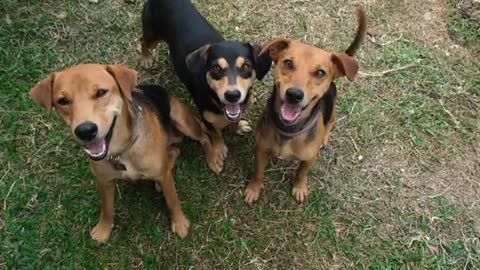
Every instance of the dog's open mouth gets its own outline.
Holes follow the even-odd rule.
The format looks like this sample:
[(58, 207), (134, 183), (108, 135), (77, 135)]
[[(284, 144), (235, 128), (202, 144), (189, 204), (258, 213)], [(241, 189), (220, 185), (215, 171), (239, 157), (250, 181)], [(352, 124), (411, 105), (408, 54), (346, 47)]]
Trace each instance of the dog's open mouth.
[(285, 102), (281, 107), (281, 117), (283, 122), (288, 125), (292, 125), (296, 123), (300, 116), (304, 108), (300, 106), (295, 104), (291, 104), (287, 102)]
[(108, 148), (110, 140), (111, 139), (116, 120), (116, 116), (115, 116), (112, 122), (112, 124), (106, 136), (100, 139), (95, 139), (85, 145), (84, 149), (91, 159), (95, 161), (99, 161), (105, 158), (108, 152)]
[(225, 104), (224, 111), (226, 118), (230, 121), (235, 122), (239, 120), (242, 112), (242, 105), (238, 103), (234, 103), (236, 104)]

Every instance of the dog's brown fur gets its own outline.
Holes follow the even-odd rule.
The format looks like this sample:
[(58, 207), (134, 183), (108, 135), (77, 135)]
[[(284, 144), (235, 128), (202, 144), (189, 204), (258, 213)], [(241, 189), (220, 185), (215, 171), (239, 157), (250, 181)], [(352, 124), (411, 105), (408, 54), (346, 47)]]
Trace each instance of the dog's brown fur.
[[(156, 113), (149, 107), (132, 101), (132, 94), (135, 88), (137, 80), (137, 72), (133, 70), (120, 66), (113, 65), (83, 64), (52, 74), (32, 89), (29, 94), (36, 102), (50, 111), (53, 105), (60, 116), (73, 131), (81, 122), (88, 121), (96, 123), (98, 127), (98, 132), (102, 137), (108, 132), (116, 115), (117, 118), (109, 145), (108, 155), (116, 154), (126, 170), (117, 170), (106, 158), (99, 161), (90, 160), (90, 167), (95, 176), (102, 206), (99, 222), (90, 232), (91, 238), (103, 243), (109, 239), (113, 226), (115, 186), (115, 179), (129, 179), (133, 180), (148, 179), (155, 181), (160, 186), (164, 193), (166, 202), (171, 213), (171, 225), (172, 231), (182, 238), (187, 235), (190, 223), (183, 212), (176, 192), (174, 180), (172, 173), (179, 150), (172, 145), (177, 139), (172, 130), (164, 126)], [(195, 140), (200, 141), (204, 148), (210, 162), (214, 162), (216, 157), (212, 157), (212, 148), (204, 127), (189, 108), (174, 97), (170, 97), (170, 117), (172, 125), (179, 131)], [(108, 93), (100, 98), (95, 96), (99, 89), (107, 89)], [(62, 106), (58, 102), (60, 98), (66, 98), (71, 103)]]
[[(355, 39), (345, 53), (333, 53), (305, 44), (285, 38), (274, 39), (263, 47), (263, 52), (268, 52), (276, 65), (274, 76), (275, 85), (273, 110), (273, 114), (278, 114), (282, 103), (286, 101), (285, 94), (288, 88), (294, 87), (302, 89), (305, 96), (302, 102), (305, 108), (299, 118), (300, 123), (311, 115), (313, 109), (326, 93), (334, 81), (340, 77), (345, 76), (352, 82), (359, 68), (359, 63), (353, 56), (361, 44), (366, 33), (366, 15), (364, 9), (359, 9), (358, 15), (359, 23)], [(280, 135), (277, 127), (267, 116), (271, 108), (267, 107), (257, 127), (256, 136), (255, 169), (253, 178), (247, 186), (245, 192), (245, 202), (252, 203), (258, 199), (263, 185), (264, 172), (270, 155), (285, 159), (300, 160), (300, 165), (293, 180), (292, 196), (299, 202), (303, 202), (308, 195), (307, 174), (316, 161), (319, 150), (328, 143), (329, 135), (336, 120), (335, 111), (327, 123), (324, 122), (324, 114), (319, 116), (313, 136), (307, 132), (287, 140)]]

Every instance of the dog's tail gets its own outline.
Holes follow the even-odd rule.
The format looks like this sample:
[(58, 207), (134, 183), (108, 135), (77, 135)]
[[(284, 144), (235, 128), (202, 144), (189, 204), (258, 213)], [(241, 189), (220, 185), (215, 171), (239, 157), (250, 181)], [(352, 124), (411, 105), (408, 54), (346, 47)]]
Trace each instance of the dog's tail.
[(367, 29), (367, 17), (366, 12), (364, 8), (359, 8), (357, 12), (358, 20), (358, 26), (356, 34), (354, 40), (345, 52), (346, 54), (350, 56), (354, 56), (358, 49), (359, 49), (365, 38)]

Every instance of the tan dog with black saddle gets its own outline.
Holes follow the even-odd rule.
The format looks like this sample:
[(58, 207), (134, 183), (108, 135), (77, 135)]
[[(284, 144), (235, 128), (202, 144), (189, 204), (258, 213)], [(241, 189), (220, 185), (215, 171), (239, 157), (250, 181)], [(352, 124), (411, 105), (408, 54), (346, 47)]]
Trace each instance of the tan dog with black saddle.
[(264, 113), (257, 126), (254, 177), (247, 186), (245, 192), (245, 201), (250, 204), (258, 200), (263, 185), (264, 173), (270, 155), (283, 159), (300, 160), (300, 165), (293, 180), (292, 196), (299, 202), (303, 202), (308, 194), (307, 174), (316, 161), (319, 150), (328, 143), (329, 135), (337, 117), (334, 109), (336, 93), (335, 80), (343, 76), (352, 81), (359, 70), (359, 63), (353, 56), (360, 46), (366, 34), (366, 15), (364, 10), (360, 9), (358, 13), (359, 25), (355, 39), (345, 53), (333, 53), (305, 44), (285, 38), (276, 38), (264, 46), (261, 53), (268, 53), (275, 63), (274, 84), (274, 89)]
[(121, 66), (113, 65), (83, 64), (62, 71), (53, 73), (30, 91), (30, 96), (48, 111), (53, 107), (70, 128), (73, 134), (83, 146), (90, 159), (90, 167), (96, 178), (102, 206), (99, 222), (90, 232), (91, 237), (100, 242), (106, 242), (110, 237), (114, 222), (115, 179), (128, 179), (132, 180), (147, 179), (155, 181), (163, 190), (166, 202), (171, 214), (171, 230), (182, 238), (187, 235), (190, 223), (182, 210), (176, 191), (172, 173), (179, 150), (172, 145), (179, 141), (181, 133), (201, 143), (210, 162), (215, 161), (210, 141), (205, 132), (203, 124), (196, 118), (191, 110), (174, 97), (170, 97), (164, 88), (151, 85), (137, 86), (137, 72)]

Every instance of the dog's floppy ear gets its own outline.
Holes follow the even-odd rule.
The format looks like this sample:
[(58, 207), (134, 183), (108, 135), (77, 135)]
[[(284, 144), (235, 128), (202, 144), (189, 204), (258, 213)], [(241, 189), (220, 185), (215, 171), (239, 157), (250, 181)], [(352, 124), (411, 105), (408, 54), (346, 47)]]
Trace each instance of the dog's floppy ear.
[(261, 50), (261, 48), (259, 45), (247, 43), (246, 45), (248, 46), (254, 58), (255, 65), (255, 69), (256, 77), (258, 80), (262, 80), (266, 74), (267, 74), (270, 69), (272, 64), (272, 60), (269, 54), (260, 54)]
[(291, 41), (290, 39), (286, 38), (276, 38), (269, 42), (263, 46), (261, 52), (260, 50), (260, 55), (262, 55), (268, 52), (268, 54), (275, 63), (277, 63), (280, 53), (288, 47)]
[(203, 46), (187, 55), (186, 60), (186, 65), (187, 67), (190, 71), (195, 73), (200, 72), (205, 69), (206, 64), (210, 47), (210, 44), (207, 44)]
[(343, 76), (347, 76), (348, 80), (353, 81), (359, 69), (359, 63), (356, 59), (356, 58), (345, 53), (338, 53), (332, 55), (332, 60), (335, 65), (337, 68), (337, 78)]
[(109, 65), (105, 67), (108, 73), (109, 72), (117, 82), (120, 91), (125, 98), (130, 101), (132, 100), (132, 92), (137, 84), (137, 80), (138, 72), (132, 69), (127, 68), (119, 65)]
[(40, 105), (46, 109), (48, 113), (50, 113), (53, 102), (52, 98), (53, 92), (53, 85), (55, 78), (55, 74), (57, 73), (52, 73), (49, 77), (45, 79), (38, 83), (35, 87), (30, 90), (29, 95), (36, 103)]

